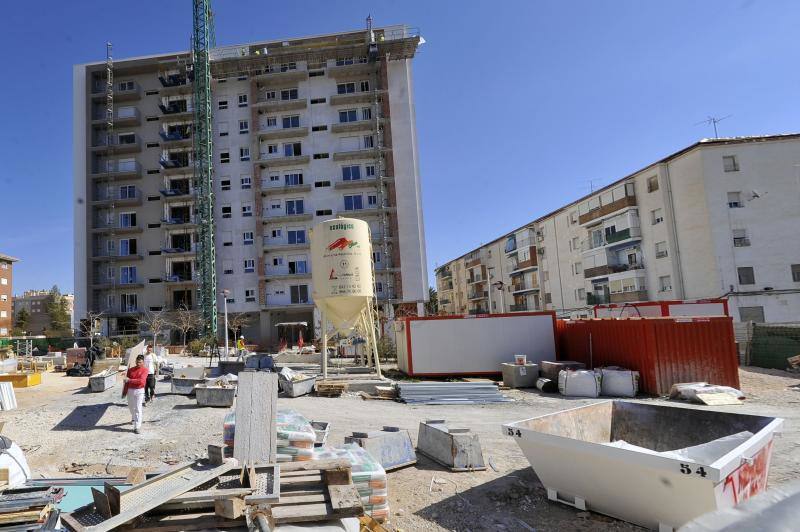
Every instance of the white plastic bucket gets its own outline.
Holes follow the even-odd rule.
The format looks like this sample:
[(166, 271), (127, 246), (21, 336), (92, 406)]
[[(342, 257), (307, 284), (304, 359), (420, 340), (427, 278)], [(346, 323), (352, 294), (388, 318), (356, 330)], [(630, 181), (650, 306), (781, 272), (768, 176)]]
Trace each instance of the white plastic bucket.
[(516, 354), (514, 355), (515, 359), (515, 364), (518, 365), (525, 365), (526, 363), (526, 355), (522, 355)]

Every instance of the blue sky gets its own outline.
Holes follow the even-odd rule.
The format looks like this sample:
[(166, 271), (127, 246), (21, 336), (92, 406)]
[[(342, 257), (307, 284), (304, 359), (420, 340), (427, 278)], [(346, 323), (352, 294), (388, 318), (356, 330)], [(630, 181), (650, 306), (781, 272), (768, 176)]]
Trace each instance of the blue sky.
[[(518, 1), (502, 2), (448, 1), (303, 1), (230, 0), (214, 2), (218, 45), (361, 28), (370, 12), (377, 25), (403, 23), (419, 27), (427, 42), (415, 58), (415, 90), (429, 268), (455, 257), (577, 197), (644, 166), (703, 137), (712, 136), (711, 127), (695, 124), (709, 115), (733, 115), (720, 124), (720, 136), (778, 133), (800, 130), (797, 23), (800, 18), (800, 3), (789, 1)], [(0, 251), (22, 258), (15, 270), (15, 292), (57, 284), (64, 290), (72, 290), (72, 210), (71, 65), (104, 59), (106, 40), (112, 40), (117, 58), (186, 49), (191, 29), (191, 0), (5, 2), (0, 45), (5, 52), (3, 81), (0, 85), (0, 184)]]

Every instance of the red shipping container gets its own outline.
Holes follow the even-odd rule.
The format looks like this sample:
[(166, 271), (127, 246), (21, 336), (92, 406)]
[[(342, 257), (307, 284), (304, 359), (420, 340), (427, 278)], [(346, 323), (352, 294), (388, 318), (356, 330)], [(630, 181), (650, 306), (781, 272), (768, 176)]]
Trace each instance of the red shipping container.
[(573, 360), (583, 362), (589, 367), (618, 366), (638, 371), (640, 375), (640, 391), (654, 395), (667, 395), (673, 383), (702, 381), (739, 388), (738, 359), (731, 317), (703, 317), (699, 318), (612, 318), (569, 320), (558, 320), (557, 329), (560, 360)]

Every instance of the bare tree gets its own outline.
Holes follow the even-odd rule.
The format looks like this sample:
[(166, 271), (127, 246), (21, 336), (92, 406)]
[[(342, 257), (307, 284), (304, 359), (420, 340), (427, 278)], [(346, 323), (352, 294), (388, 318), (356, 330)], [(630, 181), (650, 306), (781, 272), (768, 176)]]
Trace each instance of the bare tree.
[(253, 320), (253, 316), (249, 314), (245, 313), (238, 313), (229, 315), (228, 320), (228, 328), (234, 335), (234, 340), (236, 339), (236, 335), (241, 331), (241, 329), (251, 324)]
[(173, 316), (173, 325), (182, 332), (182, 342), (184, 349), (187, 344), (187, 336), (190, 331), (194, 330), (198, 330), (201, 324), (201, 318), (198, 312), (191, 310), (187, 306), (182, 304), (175, 312)]
[(103, 314), (102, 312), (87, 311), (85, 320), (81, 320), (80, 329), (81, 333), (89, 337), (90, 341), (90, 350), (93, 346), (93, 337), (100, 332), (100, 321)]
[(169, 318), (167, 312), (163, 310), (159, 311), (153, 311), (147, 310), (137, 319), (141, 331), (142, 330), (149, 330), (153, 337), (153, 341), (154, 347), (158, 342), (158, 338), (164, 330), (173, 325)]

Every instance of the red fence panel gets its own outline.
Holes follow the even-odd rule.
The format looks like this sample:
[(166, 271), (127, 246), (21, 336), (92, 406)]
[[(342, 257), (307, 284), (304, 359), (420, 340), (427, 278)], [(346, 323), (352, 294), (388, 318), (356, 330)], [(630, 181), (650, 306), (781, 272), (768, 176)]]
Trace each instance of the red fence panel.
[(640, 371), (640, 388), (645, 394), (666, 395), (673, 383), (703, 381), (739, 388), (738, 360), (731, 317), (709, 317), (704, 318), (608, 318), (567, 321), (561, 320), (557, 324), (559, 359), (580, 361), (592, 368), (613, 365)]

